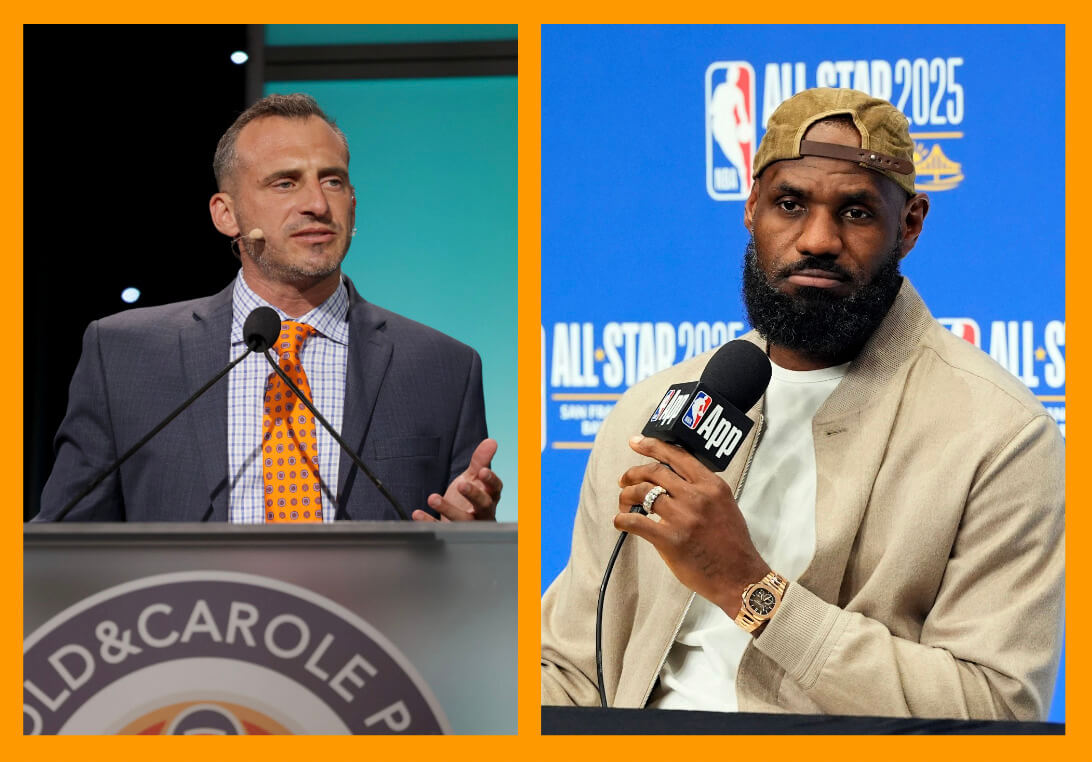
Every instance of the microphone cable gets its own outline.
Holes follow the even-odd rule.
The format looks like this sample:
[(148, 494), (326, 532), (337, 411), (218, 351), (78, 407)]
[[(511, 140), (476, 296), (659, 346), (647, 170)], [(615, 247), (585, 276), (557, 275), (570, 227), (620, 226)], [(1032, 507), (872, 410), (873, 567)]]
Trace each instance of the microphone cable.
[[(607, 587), (617, 558), (623, 543), (630, 533), (623, 531), (620, 535), (608, 562), (599, 592), (596, 615), (595, 650), (595, 656), (597, 676), (597, 686), (599, 694), (601, 707), (608, 708), (603, 675), (602, 650), (602, 630), (603, 610)], [(647, 511), (640, 505), (635, 505), (630, 508), (630, 513), (640, 513), (647, 516)]]

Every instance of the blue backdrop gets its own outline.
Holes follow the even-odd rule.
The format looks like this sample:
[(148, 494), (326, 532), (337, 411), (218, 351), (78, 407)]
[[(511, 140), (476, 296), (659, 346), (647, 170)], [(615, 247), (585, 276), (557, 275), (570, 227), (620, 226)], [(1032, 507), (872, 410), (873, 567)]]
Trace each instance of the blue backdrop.
[[(791, 94), (815, 86), (853, 87), (893, 101), (910, 118), (919, 186), (933, 201), (924, 232), (903, 268), (941, 322), (988, 353), (1026, 383), (1065, 429), (1064, 181), (1065, 33), (1061, 26), (733, 27), (545, 27), (542, 31), (542, 588), (554, 579), (566, 562), (582, 471), (598, 426), (625, 388), (647, 376), (748, 330), (739, 296), (742, 255), (747, 239), (742, 220), (750, 163), (770, 111)], [(1064, 678), (1059, 680), (1050, 720), (1064, 721)], [(678, 264), (700, 263), (703, 275), (695, 281)]]

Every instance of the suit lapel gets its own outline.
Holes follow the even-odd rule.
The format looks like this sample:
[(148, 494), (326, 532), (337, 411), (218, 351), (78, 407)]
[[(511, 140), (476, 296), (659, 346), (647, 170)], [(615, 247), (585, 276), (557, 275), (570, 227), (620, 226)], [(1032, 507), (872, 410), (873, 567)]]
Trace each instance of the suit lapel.
[[(229, 361), (229, 343), (232, 315), (232, 284), (218, 294), (206, 300), (192, 311), (192, 319), (180, 331), (180, 346), (187, 393), (192, 395)], [(190, 422), (201, 456), (204, 474), (212, 509), (206, 518), (211, 521), (227, 521), (229, 490), (227, 460), (227, 431), (228, 379), (222, 378), (192, 405), (186, 416)], [(194, 506), (194, 513), (183, 518), (189, 521), (203, 521), (208, 513), (208, 506)]]
[[(341, 435), (357, 455), (363, 458), (364, 443), (370, 426), (375, 405), (392, 357), (393, 345), (384, 333), (385, 319), (374, 307), (361, 298), (350, 281), (346, 279), (350, 299), (349, 314), (350, 329), (344, 413)], [(352, 503), (346, 498), (356, 479), (367, 478), (356, 473), (357, 469), (348, 455), (342, 452), (339, 464), (338, 497), (349, 518), (359, 520), (378, 517), (352, 514), (359, 512), (359, 501)], [(362, 489), (358, 486), (356, 491), (359, 495)]]

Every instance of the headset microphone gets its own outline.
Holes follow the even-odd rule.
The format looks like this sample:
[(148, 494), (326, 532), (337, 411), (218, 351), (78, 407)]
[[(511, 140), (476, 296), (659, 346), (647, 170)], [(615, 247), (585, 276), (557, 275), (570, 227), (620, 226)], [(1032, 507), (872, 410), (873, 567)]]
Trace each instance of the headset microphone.
[(264, 240), (264, 233), (261, 228), (255, 228), (245, 235), (241, 234), (232, 239), (233, 244), (245, 238), (257, 241), (261, 241)]
[(244, 239), (249, 239), (253, 241), (260, 241), (264, 242), (264, 233), (261, 228), (255, 228), (245, 235), (241, 234), (231, 239), (231, 246), (236, 256), (240, 256), (240, 252), (236, 249), (238, 242)]

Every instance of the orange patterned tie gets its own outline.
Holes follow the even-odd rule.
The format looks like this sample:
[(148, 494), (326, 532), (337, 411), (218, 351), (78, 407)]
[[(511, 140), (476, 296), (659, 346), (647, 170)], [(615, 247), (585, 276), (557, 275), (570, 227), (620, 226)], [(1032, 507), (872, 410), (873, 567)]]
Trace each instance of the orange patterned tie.
[[(295, 395), (276, 373), (271, 373), (267, 382), (264, 401), (263, 433), (265, 506), (267, 523), (297, 523), (322, 521), (322, 498), (318, 473), (318, 451), (314, 416), (295, 399)], [(281, 333), (276, 345), (280, 366), (307, 397), (311, 399), (311, 389), (300, 360), (300, 351), (306, 339), (316, 332), (311, 326), (293, 321), (283, 321)]]

